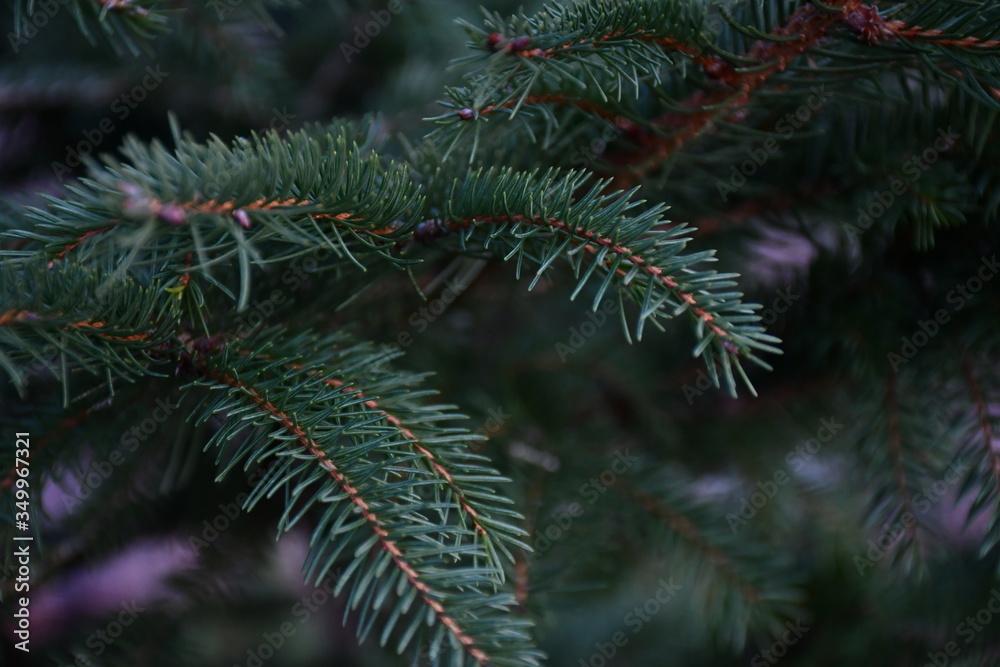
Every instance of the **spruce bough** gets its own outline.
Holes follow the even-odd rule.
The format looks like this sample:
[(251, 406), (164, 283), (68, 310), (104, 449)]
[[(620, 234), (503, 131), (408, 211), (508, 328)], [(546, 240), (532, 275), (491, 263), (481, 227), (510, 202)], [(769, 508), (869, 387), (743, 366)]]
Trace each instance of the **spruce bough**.
[[(646, 624), (689, 623), (662, 644), (708, 663), (714, 653), (776, 656), (775, 636), (813, 616), (802, 644), (822, 644), (823, 603), (811, 604), (827, 559), (919, 584), (949, 561), (945, 506), (970, 525), (983, 516), (977, 557), (993, 569), (1000, 532), (1000, 466), (993, 444), (996, 363), (994, 246), (986, 232), (1000, 202), (995, 155), (1000, 9), (988, 3), (936, 0), (892, 6), (855, 0), (728, 2), (689, 0), (582, 0), (509, 16), (489, 12), (480, 23), (464, 22), (470, 55), (457, 59), (464, 85), (445, 88), (440, 113), (394, 146), (377, 116), (201, 141), (171, 115), (169, 141), (126, 139), (117, 154), (90, 161), (85, 175), (34, 205), (7, 209), (0, 239), (0, 365), (7, 376), (1, 432), (31, 432), (31, 458), (17, 459), (11, 438), (0, 443), (5, 545), (19, 532), (18, 478), (30, 478), (36, 573), (43, 587), (76, 561), (95, 562), (145, 533), (178, 536), (194, 555), (191, 577), (224, 580), (238, 568), (224, 556), (234, 544), (259, 568), (258, 528), (308, 535), (303, 579), (338, 598), (357, 637), (402, 654), (394, 664), (527, 666), (545, 664), (565, 630), (545, 619), (581, 582), (626, 591), (657, 561), (669, 563), (669, 590), (654, 612), (608, 619), (613, 645), (641, 661)], [(549, 345), (546, 380), (585, 369), (608, 398), (593, 425), (643, 447), (579, 447), (571, 408), (529, 386), (495, 427), (532, 415), (558, 434), (510, 442), (462, 424), (464, 407), (438, 402), (429, 371), (440, 371), (451, 396), (456, 372), (444, 354), (414, 373), (407, 349), (493, 264), (491, 288), (510, 277), (578, 304), (564, 337)], [(768, 464), (743, 455), (738, 432), (713, 441), (711, 426), (756, 397), (752, 374), (766, 406), (782, 380), (808, 401), (811, 377), (833, 388), (833, 417), (822, 400), (804, 454), (768, 424), (751, 439)], [(119, 50), (153, 49), (179, 25), (158, 7), (116, 2), (92, 17), (73, 0), (74, 17), (90, 38), (96, 27)], [(753, 235), (802, 243), (795, 279), (806, 302), (768, 309), (744, 299), (745, 277), (712, 266), (743, 267), (752, 289), (767, 283), (751, 249)], [(619, 329), (648, 382), (656, 359), (678, 373), (640, 387), (601, 366), (610, 324)], [(181, 500), (216, 497), (227, 521), (207, 538), (205, 513)], [(878, 546), (878, 559), (837, 542), (846, 525)], [(70, 502), (61, 514), (40, 511), (44, 485), (58, 485)], [(681, 396), (685, 438), (652, 406)], [(407, 19), (402, 2), (370, 15), (380, 33)], [(140, 637), (113, 649), (124, 665), (150, 647)], [(400, 285), (412, 285), (430, 304), (412, 309), (398, 298)], [(811, 539), (830, 552), (805, 563), (794, 555)], [(165, 609), (167, 642), (180, 643), (182, 620)], [(356, 40), (340, 46), (348, 66), (370, 45)], [(194, 609), (206, 603), (194, 586), (178, 585)], [(584, 649), (552, 660), (594, 664)], [(527, 330), (512, 339), (529, 367)], [(79, 650), (70, 632), (52, 654)], [(637, 550), (618, 566), (617, 540)], [(15, 593), (10, 578), (2, 586), (5, 609)]]

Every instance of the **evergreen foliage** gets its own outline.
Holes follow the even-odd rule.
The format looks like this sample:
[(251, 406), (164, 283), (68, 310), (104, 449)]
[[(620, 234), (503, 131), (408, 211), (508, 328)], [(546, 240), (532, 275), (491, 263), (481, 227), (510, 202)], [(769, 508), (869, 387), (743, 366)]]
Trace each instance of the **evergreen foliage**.
[[(450, 1), (298, 4), (214, 0), (205, 6), (106, 0), (14, 1), (1, 87), (8, 92), (6, 197), (0, 223), (0, 536), (8, 546), (24, 531), (18, 469), (29, 469), (33, 600), (148, 543), (172, 555), (173, 566), (123, 639), (95, 646), (90, 631), (113, 618), (85, 618), (53, 631), (38, 612), (32, 654), (4, 647), (4, 664), (250, 664), (262, 636), (303, 613), (334, 648), (307, 664), (435, 665), (771, 664), (779, 657), (805, 666), (840, 661), (922, 664), (954, 642), (967, 665), (995, 664), (1000, 624), (965, 622), (1000, 597), (1000, 453), (995, 220), (1000, 202), (997, 121), (1000, 110), (1000, 5), (974, 0), (719, 0), (580, 0), (519, 9), (492, 6), (478, 22)], [(328, 592), (359, 648), (289, 598), (275, 573), (292, 557), (310, 596)], [(0, 592), (6, 619), (17, 607), (16, 559), (7, 548)], [(33, 122), (74, 129), (64, 155), (30, 133)], [(296, 626), (271, 652), (275, 664), (298, 664)], [(31, 433), (31, 459), (15, 464), (15, 433)], [(35, 144), (26, 149), (13, 139), (23, 124)], [(223, 639), (236, 618), (236, 650)]]

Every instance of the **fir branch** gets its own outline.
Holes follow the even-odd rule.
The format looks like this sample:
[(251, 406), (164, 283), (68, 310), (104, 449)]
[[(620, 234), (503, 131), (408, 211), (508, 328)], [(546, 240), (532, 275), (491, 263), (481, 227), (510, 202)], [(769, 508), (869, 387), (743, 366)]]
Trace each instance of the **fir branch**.
[(681, 112), (666, 114), (652, 121), (656, 126), (667, 131), (667, 136), (653, 136), (632, 161), (622, 181), (627, 183), (643, 177), (691, 140), (697, 137), (716, 120), (723, 118), (750, 102), (752, 94), (777, 74), (787, 69), (793, 61), (826, 37), (830, 29), (861, 6), (860, 0), (831, 0), (831, 11), (823, 11), (812, 5), (803, 6), (790, 16), (784, 24), (771, 31), (771, 39), (758, 40), (744, 56), (747, 61), (760, 64), (753, 67), (719, 69), (715, 75), (722, 87), (716, 91), (697, 90), (680, 102)]
[(861, 428), (858, 433), (857, 447), (866, 468), (866, 483), (871, 495), (866, 504), (868, 524), (878, 532), (878, 539), (891, 539), (891, 563), (904, 572), (924, 570), (933, 543), (938, 534), (932, 517), (922, 510), (915, 500), (932, 478), (932, 471), (944, 470), (943, 460), (955, 453), (946, 451), (949, 442), (941, 436), (941, 418), (926, 404), (934, 395), (933, 391), (917, 382), (912, 371), (905, 369), (900, 373), (891, 373), (883, 378), (878, 399), (874, 404), (862, 404)]
[(311, 248), (329, 248), (336, 257), (328, 264), (344, 263), (364, 268), (362, 258), (380, 258), (401, 266), (407, 263), (390, 254), (391, 245), (412, 230), (407, 218), (421, 205), (420, 195), (404, 169), (394, 164), (384, 168), (379, 157), (369, 151), (367, 129), (344, 124), (326, 128), (314, 127), (283, 138), (273, 131), (227, 144), (215, 137), (203, 144), (175, 129), (176, 149), (169, 150), (157, 142), (147, 146), (131, 138), (122, 150), (127, 163), (106, 158), (104, 167), (91, 169), (91, 178), (69, 188), (68, 198), (48, 197), (49, 208), (28, 210), (23, 229), (6, 232), (7, 237), (30, 241), (29, 246), (2, 251), (8, 258), (32, 258), (41, 246), (54, 262), (80, 252), (87, 259), (120, 262), (121, 244), (146, 246), (149, 252), (127, 255), (125, 262), (135, 268), (150, 266), (156, 276), (201, 273), (211, 277), (212, 267), (239, 263), (239, 303), (243, 308), (250, 293), (251, 267), (290, 259)]
[(961, 363), (963, 376), (967, 384), (974, 408), (980, 431), (982, 448), (989, 463), (988, 467), (994, 478), (997, 489), (1000, 489), (1000, 453), (993, 448), (993, 430), (988, 407), (982, 390), (978, 381), (967, 349), (962, 349), (961, 354)]
[[(658, 72), (642, 79), (643, 97), (654, 95), (667, 110), (652, 116), (647, 101), (631, 110), (602, 92), (621, 84), (621, 66), (583, 57), (575, 63), (580, 71), (562, 78), (548, 72), (548, 56), (526, 70), (506, 53), (495, 54), (483, 73), (474, 73), (471, 88), (449, 90), (450, 100), (442, 104), (455, 110), (436, 119), (442, 126), (430, 136), (448, 146), (447, 154), (473, 136), (470, 159), (475, 157), (488, 116), (501, 109), (512, 120), (520, 114), (545, 118), (544, 147), (552, 148), (563, 124), (580, 131), (573, 117), (561, 119), (547, 107), (572, 104), (626, 133), (634, 145), (618, 152), (609, 171), (618, 187), (629, 188), (673, 160), (683, 148), (708, 133), (737, 133), (750, 114), (770, 105), (764, 95), (773, 92), (786, 99), (808, 94), (804, 85), (822, 78), (859, 88), (879, 71), (896, 70), (916, 53), (927, 64), (912, 76), (938, 77), (937, 85), (954, 81), (980, 101), (997, 106), (1000, 82), (993, 73), (993, 40), (932, 29), (911, 30), (904, 22), (883, 20), (876, 9), (857, 0), (838, 0), (832, 3), (802, 3), (780, 24), (763, 30), (743, 25), (755, 22), (758, 12), (744, 8), (738, 18), (726, 14), (731, 24), (755, 40), (737, 54), (709, 41), (683, 47), (701, 72), (697, 77), (684, 70), (670, 71), (671, 78), (661, 82)], [(655, 16), (646, 16), (634, 7), (617, 15), (611, 10), (607, 22), (618, 20), (629, 27), (600, 34), (601, 21), (593, 36), (586, 25), (574, 26), (592, 39), (608, 38), (607, 47), (629, 63), (630, 49), (648, 33), (635, 25), (636, 16), (650, 22), (649, 34), (659, 34)], [(560, 23), (542, 13), (531, 19), (518, 19), (546, 38), (558, 39)], [(948, 17), (947, 23), (960, 27), (985, 25), (979, 9), (969, 7), (960, 18)], [(903, 34), (938, 39), (942, 43), (918, 48), (901, 38)], [(581, 100), (586, 89), (604, 95), (600, 101)], [(954, 45), (970, 55), (956, 58), (945, 52)], [(602, 4), (596, 0), (577, 10), (585, 13)], [(801, 57), (809, 52), (816, 56), (804, 65)], [(849, 30), (862, 37), (866, 46), (860, 46)], [(528, 122), (524, 122), (533, 142), (538, 141)], [(494, 19), (488, 19), (487, 30), (496, 27)], [(694, 17), (692, 26), (706, 19)], [(640, 79), (633, 76), (638, 94)], [(749, 128), (738, 137), (743, 143)], [(662, 36), (653, 41), (672, 40)]]
[[(114, 224), (89, 230), (83, 233), (68, 243), (53, 256), (48, 265), (51, 269), (55, 262), (60, 261), (66, 258), (68, 254), (77, 248), (89, 238), (110, 231), (114, 228)], [(115, 220), (115, 224), (121, 221)]]
[(438, 601), (440, 594), (431, 588), (408, 561), (406, 557), (357, 488), (353, 486), (315, 441), (284, 412), (280, 410), (253, 388), (242, 383), (234, 377), (216, 372), (206, 372), (206, 376), (247, 394), (251, 402), (270, 415), (281, 425), (288, 434), (294, 436), (308, 454), (312, 456), (346, 494), (351, 502), (357, 507), (378, 538), (381, 546), (390, 554), (394, 563), (405, 575), (411, 586), (419, 591), (421, 597), (442, 624), (446, 626), (477, 662), (483, 665), (489, 664), (490, 658), (483, 650), (475, 646), (475, 640), (466, 633)]
[[(69, 403), (68, 384), (73, 373), (81, 370), (98, 377), (105, 377), (110, 385), (112, 378), (128, 379), (149, 373), (150, 354), (166, 344), (173, 321), (172, 304), (163, 302), (157, 284), (145, 288), (133, 279), (72, 264), (61, 265), (53, 269), (33, 262), (19, 268), (5, 262), (0, 289), (0, 363), (22, 393), (26, 389), (28, 378), (38, 374), (40, 368), (58, 377), (63, 384), (65, 405)], [(57, 360), (45, 355), (46, 348), (57, 352)]]
[[(547, 5), (535, 16), (518, 15), (507, 20), (498, 15), (488, 15), (484, 29), (462, 22), (472, 38), (472, 47), (482, 50), (483, 54), (460, 59), (456, 63), (485, 62), (484, 72), (476, 78), (476, 88), (485, 91), (499, 91), (508, 88), (502, 95), (507, 99), (518, 99), (525, 96), (532, 85), (541, 82), (572, 82), (579, 87), (587, 76), (587, 64), (596, 62), (619, 73), (634, 86), (638, 84), (637, 75), (640, 70), (656, 78), (668, 52), (678, 52), (685, 58), (698, 57), (706, 43), (701, 32), (705, 11), (693, 3), (640, 1), (625, 5), (609, 0), (593, 0), (565, 6)], [(622, 87), (594, 91), (608, 99), (622, 96)]]
[[(325, 384), (337, 388), (346, 393), (353, 394), (364, 401), (364, 405), (378, 412), (387, 423), (397, 428), (400, 434), (410, 441), (413, 449), (425, 458), (428, 464), (441, 479), (445, 481), (462, 509), (483, 539), (485, 545), (494, 558), (492, 533), (488, 531), (476, 506), (483, 507), (473, 499), (467, 496), (450, 470), (446, 460), (442, 461), (430, 450), (422, 444), (420, 439), (411, 428), (407, 427), (401, 418), (384, 410), (376, 399), (368, 398), (363, 391), (342, 379), (324, 377), (322, 370), (306, 370), (308, 375), (321, 378)], [(497, 540), (496, 544), (510, 560), (515, 560), (503, 540)], [(299, 372), (306, 369), (301, 363), (292, 363), (288, 367)], [(498, 567), (497, 571), (502, 582), (504, 575), (503, 567)], [(527, 534), (522, 531), (510, 531), (517, 536)], [(242, 350), (242, 354), (249, 354), (249, 350)], [(527, 545), (517, 541), (522, 547)], [(485, 468), (482, 472), (490, 474)], [(503, 528), (510, 530), (505, 524)]]
[(889, 33), (898, 38), (903, 38), (915, 41), (925, 41), (936, 46), (953, 47), (968, 49), (1000, 49), (1000, 40), (990, 40), (973, 36), (949, 37), (944, 31), (935, 29), (925, 29), (920, 26), (907, 27), (903, 24), (898, 26), (890, 25), (888, 29)]
[(962, 379), (972, 404), (973, 421), (969, 426), (967, 439), (961, 453), (971, 463), (971, 470), (960, 492), (961, 496), (974, 492), (973, 502), (968, 510), (968, 520), (985, 513), (990, 517), (980, 548), (980, 556), (987, 556), (1000, 542), (1000, 452), (996, 450), (994, 431), (994, 420), (986, 392), (978, 377), (969, 350), (963, 346), (960, 351)]
[(635, 266), (669, 289), (674, 290), (681, 301), (689, 306), (692, 313), (717, 336), (724, 337), (728, 335), (727, 331), (714, 323), (715, 317), (699, 305), (697, 299), (690, 293), (683, 290), (675, 278), (664, 274), (662, 269), (649, 263), (643, 257), (636, 254), (629, 248), (617, 243), (613, 239), (595, 234), (593, 230), (585, 230), (568, 225), (564, 221), (553, 218), (528, 218), (522, 214), (472, 217), (444, 222), (437, 220), (430, 220), (419, 223), (415, 238), (424, 241), (476, 225), (522, 225), (540, 227), (563, 232), (571, 238), (575, 248), (579, 247), (591, 254), (597, 255), (601, 247), (607, 248), (613, 256), (603, 260), (604, 265), (619, 276), (624, 277), (630, 275), (624, 268), (617, 268), (616, 258), (622, 258), (630, 267)]
[(667, 544), (671, 567), (679, 577), (696, 584), (692, 597), (702, 617), (715, 619), (714, 630), (723, 633), (737, 650), (743, 647), (749, 635), (758, 638), (766, 637), (776, 628), (780, 628), (784, 618), (798, 616), (804, 597), (799, 587), (798, 575), (786, 560), (756, 538), (745, 535), (739, 540), (719, 518), (725, 514), (717, 504), (695, 496), (691, 491), (692, 478), (682, 471), (670, 469), (647, 475), (638, 486), (621, 491), (641, 510), (656, 518), (668, 532)]
[(761, 592), (758, 587), (744, 578), (734, 567), (729, 557), (713, 543), (707, 539), (687, 517), (673, 509), (662, 500), (650, 494), (633, 491), (632, 498), (639, 506), (661, 520), (682, 539), (697, 551), (703, 553), (706, 560), (714, 566), (723, 578), (727, 580), (747, 603), (754, 604), (760, 600)]
[[(143, 50), (150, 51), (150, 43), (154, 37), (167, 31), (168, 13), (143, 0), (69, 0), (67, 9), (72, 15), (80, 31), (91, 45), (97, 45), (93, 32), (95, 25), (116, 52), (120, 51), (122, 44), (132, 55), (137, 55)], [(22, 44), (28, 41), (24, 33), (33, 16), (47, 10), (38, 8), (37, 0), (14, 0), (14, 11), (15, 30), (12, 42), (16, 53)]]
[(679, 254), (689, 240), (681, 236), (688, 230), (681, 224), (668, 231), (661, 230), (660, 206), (632, 215), (637, 202), (630, 201), (629, 193), (602, 195), (603, 183), (598, 183), (582, 196), (576, 196), (587, 180), (583, 175), (552, 171), (543, 175), (491, 170), (472, 173), (443, 193), (431, 192), (432, 202), (440, 195), (443, 217), (420, 222), (413, 235), (418, 242), (457, 236), (457, 249), (466, 249), (473, 243), (517, 262), (518, 275), (525, 259), (537, 265), (532, 287), (560, 257), (568, 261), (578, 279), (573, 298), (593, 279), (601, 281), (592, 303), (595, 310), (610, 288), (620, 299), (629, 298), (641, 306), (635, 329), (639, 339), (647, 320), (658, 326), (661, 319), (670, 319), (686, 311), (692, 317), (699, 340), (693, 355), (703, 356), (718, 387), (721, 377), (734, 394), (736, 373), (754, 391), (740, 364), (743, 358), (764, 365), (753, 351), (778, 352), (772, 344), (778, 341), (757, 325), (756, 305), (740, 303), (738, 293), (718, 291), (731, 287), (733, 275), (693, 269), (693, 265), (710, 258), (711, 253)]
[[(509, 109), (510, 118), (515, 118), (522, 107), (535, 106), (542, 100), (578, 96), (585, 93), (595, 96), (599, 105), (622, 99), (626, 87), (638, 92), (641, 78), (648, 76), (659, 82), (664, 68), (685, 68), (692, 60), (708, 67), (716, 59), (700, 55), (708, 44), (702, 33), (705, 10), (691, 3), (665, 3), (642, 0), (625, 5), (611, 0), (593, 0), (566, 6), (546, 6), (540, 14), (532, 17), (521, 15), (506, 19), (498, 15), (488, 15), (484, 30), (463, 22), (473, 39), (472, 46), (486, 53), (456, 60), (456, 64), (482, 63), (482, 67), (472, 75), (469, 89), (449, 89), (450, 101), (442, 104), (457, 110), (434, 119), (442, 126), (430, 136), (433, 140), (448, 142), (448, 153), (461, 145), (469, 134), (473, 135), (471, 159), (475, 156), (482, 124), (465, 122), (486, 117), (479, 110)], [(594, 73), (613, 72), (611, 80), (603, 80)]]
[[(518, 542), (515, 531), (490, 515), (512, 512), (494, 506), (500, 499), (482, 482), (504, 480), (458, 449), (468, 433), (431, 426), (450, 416), (432, 407), (411, 413), (420, 425), (407, 426), (363, 393), (380, 394), (403, 406), (417, 392), (400, 390), (414, 380), (388, 373), (362, 382), (345, 380), (351, 369), (369, 367), (374, 359), (368, 346), (344, 346), (343, 341), (297, 336), (290, 340), (257, 340), (253, 351), (216, 342), (190, 339), (185, 343), (187, 364), (199, 378), (190, 388), (205, 386), (224, 391), (201, 409), (202, 418), (222, 413), (226, 421), (212, 439), (220, 447), (236, 433), (254, 427), (250, 437), (226, 456), (223, 474), (239, 463), (275, 458), (276, 463), (246, 502), (249, 510), (262, 498), (286, 490), (286, 508), (278, 529), (287, 532), (313, 504), (326, 507), (313, 535), (307, 570), (319, 581), (351, 544), (358, 546), (338, 585), (338, 591), (352, 581), (351, 608), (362, 603), (360, 633), (363, 639), (389, 591), (400, 585), (401, 592), (380, 639), (384, 645), (400, 617), (409, 617), (409, 627), (399, 639), (398, 650), (403, 651), (427, 615), (407, 609), (416, 597), (449, 633), (456, 664), (468, 664), (456, 654), (465, 654), (475, 665), (537, 665), (538, 654), (528, 643), (526, 621), (510, 622), (507, 610), (514, 602), (508, 595), (488, 592), (500, 581), (499, 565), (481, 539), (488, 530), (496, 541)], [(447, 517), (452, 509), (462, 510), (452, 491), (426, 500), (417, 493), (427, 486), (449, 492), (459, 483), (467, 483), (462, 495), (468, 508), (476, 495), (476, 530), (470, 531)], [(449, 659), (442, 650), (443, 636), (438, 632), (431, 641), (435, 666)], [(446, 472), (443, 463), (461, 467), (459, 473)], [(364, 527), (373, 534), (370, 540), (358, 534)], [(434, 443), (441, 449), (431, 454), (428, 443)]]
[[(889, 521), (894, 521), (907, 514), (914, 516), (913, 497), (908, 485), (900, 429), (900, 416), (898, 400), (898, 377), (894, 374), (889, 374), (886, 379), (886, 402), (888, 446), (888, 451), (892, 469), (892, 475), (897, 488), (900, 500), (898, 509), (892, 511), (889, 515)], [(906, 539), (904, 543), (912, 541), (915, 547), (919, 549), (918, 534), (915, 523), (905, 526), (906, 532)]]
[(934, 46), (975, 50), (1000, 48), (1000, 40), (991, 39), (939, 28), (927, 28), (912, 23), (916, 20), (941, 22), (949, 26), (960, 26), (966, 30), (970, 28), (991, 26), (991, 20), (996, 12), (994, 7), (972, 6), (956, 13), (954, 3), (936, 0), (917, 10), (908, 20), (888, 19), (881, 16), (877, 6), (862, 6), (844, 19), (847, 26), (873, 44), (896, 39), (925, 42)]

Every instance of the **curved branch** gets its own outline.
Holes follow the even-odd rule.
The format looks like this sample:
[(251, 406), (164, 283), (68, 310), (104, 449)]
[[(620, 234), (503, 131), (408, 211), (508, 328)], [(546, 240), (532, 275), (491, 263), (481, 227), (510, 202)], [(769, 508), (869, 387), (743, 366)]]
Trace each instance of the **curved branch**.
[[(427, 220), (417, 226), (413, 239), (419, 241), (427, 241), (470, 226), (475, 223), (502, 224), (506, 223), (527, 224), (559, 230), (571, 236), (589, 252), (596, 255), (599, 246), (606, 247), (615, 255), (622, 258), (677, 294), (682, 301), (688, 304), (692, 313), (708, 327), (712, 332), (721, 337), (728, 337), (728, 332), (714, 323), (715, 317), (698, 304), (695, 297), (681, 288), (677, 280), (625, 246), (618, 244), (612, 239), (601, 236), (590, 230), (581, 230), (557, 219), (538, 216), (532, 218), (524, 215), (516, 214), (475, 218), (466, 218), (456, 221)], [(627, 274), (626, 270), (618, 268), (615, 273), (623, 276)], [(606, 259), (605, 264), (610, 265), (612, 260)]]
[(729, 557), (720, 549), (705, 537), (699, 529), (685, 516), (668, 505), (661, 499), (647, 493), (629, 490), (628, 495), (641, 507), (654, 516), (664, 521), (668, 527), (705, 556), (719, 572), (739, 590), (741, 595), (751, 604), (758, 602), (761, 598), (761, 589), (747, 581), (734, 567)]
[(402, 571), (411, 585), (418, 591), (423, 601), (434, 613), (437, 618), (453, 635), (480, 665), (490, 665), (490, 656), (482, 649), (475, 645), (475, 640), (465, 632), (435, 597), (435, 590), (422, 579), (416, 569), (411, 565), (369, 504), (322, 449), (293, 419), (256, 390), (229, 374), (210, 369), (205, 366), (195, 367), (202, 375), (244, 393), (254, 405), (273, 416), (285, 431), (296, 438), (305, 451), (311, 455), (355, 505), (378, 538), (379, 543), (390, 555), (397, 568)]

